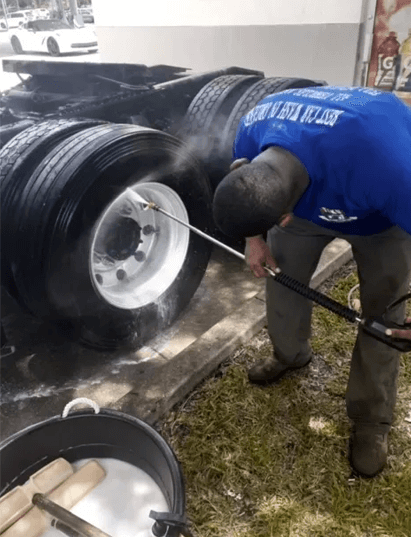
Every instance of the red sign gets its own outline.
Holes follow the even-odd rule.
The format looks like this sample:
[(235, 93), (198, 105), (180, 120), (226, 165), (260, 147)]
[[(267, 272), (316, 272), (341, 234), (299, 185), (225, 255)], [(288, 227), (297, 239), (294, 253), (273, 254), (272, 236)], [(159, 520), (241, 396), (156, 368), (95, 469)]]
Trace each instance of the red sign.
[(376, 8), (374, 32), (367, 85), (385, 91), (392, 91), (411, 105), (411, 0), (378, 0)]

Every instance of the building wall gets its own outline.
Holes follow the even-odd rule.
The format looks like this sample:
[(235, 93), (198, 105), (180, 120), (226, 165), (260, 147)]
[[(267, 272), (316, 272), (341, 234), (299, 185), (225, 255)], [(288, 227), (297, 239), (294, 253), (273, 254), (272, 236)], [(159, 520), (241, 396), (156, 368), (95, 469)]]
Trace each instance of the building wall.
[(264, 71), (266, 76), (295, 76), (325, 80), (331, 84), (353, 84), (358, 42), (361, 25), (363, 0), (351, 0), (347, 2), (336, 0), (181, 0), (160, 0), (144, 3), (134, 0), (118, 0), (114, 11), (112, 0), (94, 0), (95, 17), (101, 57), (103, 61), (112, 62), (142, 63), (147, 65), (166, 64), (190, 68), (196, 71), (210, 70), (235, 65)]

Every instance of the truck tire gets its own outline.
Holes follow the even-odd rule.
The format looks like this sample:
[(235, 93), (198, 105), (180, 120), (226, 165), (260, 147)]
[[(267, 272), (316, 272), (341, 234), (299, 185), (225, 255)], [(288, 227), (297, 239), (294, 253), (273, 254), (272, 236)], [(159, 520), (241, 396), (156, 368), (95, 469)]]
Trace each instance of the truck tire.
[(216, 78), (204, 86), (196, 95), (190, 105), (183, 119), (182, 124), (176, 135), (188, 143), (191, 150), (200, 158), (205, 161), (208, 161), (210, 157), (210, 152), (222, 130), (229, 115), (242, 93), (261, 78), (257, 76), (231, 75), (227, 75)]
[(10, 141), (13, 137), (32, 126), (37, 122), (33, 120), (23, 120), (12, 123), (8, 125), (0, 126), (0, 151), (4, 147), (6, 143)]
[(215, 148), (221, 144), (221, 135), (231, 111), (243, 93), (262, 77), (251, 75), (225, 75), (212, 80), (202, 88), (194, 98), (189, 107), (177, 136), (181, 138), (187, 143), (189, 148), (202, 162), (213, 185), (214, 176), (219, 174), (218, 159), (216, 160)]
[(17, 199), (21, 194), (34, 171), (39, 164), (50, 151), (63, 140), (82, 130), (95, 125), (101, 124), (101, 121), (86, 119), (79, 119), (63, 120), (51, 120), (35, 124), (16, 135), (0, 150), (0, 188), (1, 210), (1, 276), (2, 284), (9, 294), (19, 301), (18, 295), (9, 261), (15, 242), (16, 230), (12, 228), (12, 217)]
[(220, 146), (214, 150), (216, 156), (215, 171), (211, 179), (213, 188), (216, 188), (218, 184), (228, 172), (230, 164), (232, 160), (232, 148), (235, 138), (237, 128), (242, 117), (246, 114), (262, 99), (271, 94), (294, 88), (300, 88), (324, 85), (326, 83), (307, 79), (295, 78), (290, 78), (274, 77), (260, 80), (248, 89), (237, 102), (226, 122), (222, 133)]
[(15, 207), (16, 247), (12, 264), (18, 290), (28, 309), (41, 318), (55, 321), (68, 336), (94, 348), (105, 349), (139, 346), (172, 323), (191, 299), (203, 276), (211, 253), (211, 244), (169, 218), (134, 201), (128, 188), (183, 220), (207, 231), (211, 215), (212, 194), (205, 171), (181, 141), (160, 131), (132, 125), (111, 124), (90, 128), (66, 140), (53, 149), (32, 175)]

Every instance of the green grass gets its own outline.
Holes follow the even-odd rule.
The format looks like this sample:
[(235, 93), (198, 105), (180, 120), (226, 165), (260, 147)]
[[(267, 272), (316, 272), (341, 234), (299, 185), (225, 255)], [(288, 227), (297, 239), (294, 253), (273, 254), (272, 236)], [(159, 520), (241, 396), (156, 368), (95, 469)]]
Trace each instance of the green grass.
[[(411, 373), (410, 354), (403, 358), (395, 423), (390, 436), (389, 467), (379, 476), (371, 480), (353, 479), (347, 458), (349, 423), (346, 416), (344, 396), (349, 371), (350, 355), (356, 332), (355, 327), (320, 307), (314, 307), (312, 349), (322, 356), (312, 364), (311, 369), (283, 379), (278, 385), (262, 388), (250, 385), (247, 379), (247, 369), (252, 362), (270, 355), (271, 346), (265, 329), (240, 349), (215, 377), (209, 379), (164, 422), (162, 432), (174, 449), (186, 480), (187, 512), (193, 531), (201, 537), (411, 537), (411, 425), (404, 419), (411, 411)], [(349, 290), (358, 282), (354, 274), (338, 282), (329, 295), (345, 304)]]

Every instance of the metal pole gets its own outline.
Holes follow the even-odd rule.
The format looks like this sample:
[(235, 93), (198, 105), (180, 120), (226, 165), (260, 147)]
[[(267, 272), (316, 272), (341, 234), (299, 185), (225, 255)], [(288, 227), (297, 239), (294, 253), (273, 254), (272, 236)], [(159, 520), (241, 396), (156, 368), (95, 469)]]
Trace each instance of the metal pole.
[(54, 4), (55, 3), (60, 20), (61, 20), (67, 24), (68, 24), (67, 18), (66, 15), (64, 8), (63, 1), (61, 0), (53, 0)]
[(374, 25), (377, 0), (363, 0), (362, 7), (361, 17), (357, 47), (356, 63), (353, 81), (354, 85), (366, 86), (367, 82), (373, 39)]
[(9, 30), (8, 19), (8, 12), (5, 4), (5, 0), (2, 0), (2, 4), (3, 8), (4, 16), (6, 24), (7, 31)]
[(176, 217), (157, 206), (153, 206), (152, 208), (157, 211), (165, 215), (186, 227), (200, 236), (204, 238), (227, 251), (232, 254), (245, 261), (245, 256), (239, 252), (214, 238), (208, 235), (200, 230), (185, 222)]
[(69, 0), (70, 9), (73, 16), (73, 22), (75, 21), (78, 27), (79, 26), (84, 26), (84, 22), (81, 14), (79, 13), (77, 4), (77, 0)]
[(40, 509), (45, 511), (62, 523), (58, 525), (61, 531), (65, 526), (84, 537), (110, 537), (108, 534), (90, 524), (54, 502), (50, 500), (42, 494), (36, 492), (32, 499), (32, 503)]

